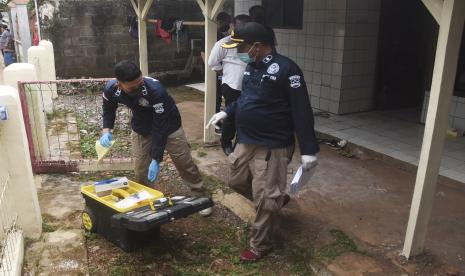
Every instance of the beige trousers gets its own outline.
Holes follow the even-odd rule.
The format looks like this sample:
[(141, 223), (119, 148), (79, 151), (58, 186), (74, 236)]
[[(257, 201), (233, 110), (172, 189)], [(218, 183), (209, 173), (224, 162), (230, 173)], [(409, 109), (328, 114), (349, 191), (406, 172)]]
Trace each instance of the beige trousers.
[(242, 144), (237, 144), (233, 153), (229, 156), (230, 166), (228, 185), (239, 193), (250, 199), (252, 197), (256, 210), (256, 217), (252, 225), (251, 234), (250, 247), (260, 252), (264, 252), (272, 248), (272, 244), (270, 238), (270, 232), (274, 215), (278, 213), (283, 204), (287, 181), (287, 167), (292, 159), (294, 149), (294, 145), (285, 148), (275, 149), (269, 149), (263, 146)]
[[(191, 189), (195, 191), (204, 189), (201, 175), (198, 168), (193, 161), (191, 154), (191, 150), (183, 129), (182, 127), (168, 136), (167, 140), (166, 149), (172, 160), (178, 172), (183, 180)], [(154, 185), (147, 180), (148, 168), (152, 159), (150, 155), (153, 140), (151, 135), (143, 136), (133, 131), (132, 134), (132, 146), (134, 161), (135, 180), (139, 183), (149, 186), (153, 186)]]

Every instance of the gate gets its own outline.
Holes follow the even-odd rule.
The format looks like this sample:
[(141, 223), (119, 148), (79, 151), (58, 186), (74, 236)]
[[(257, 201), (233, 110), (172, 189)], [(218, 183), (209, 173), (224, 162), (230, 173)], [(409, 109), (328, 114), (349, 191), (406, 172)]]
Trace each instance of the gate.
[(102, 99), (101, 94), (108, 79), (70, 79), (68, 80), (18, 82), (19, 92), (33, 169), (36, 173), (106, 170), (117, 170), (130, 169), (132, 163), (130, 137), (131, 130), (130, 119), (130, 110), (124, 106), (120, 106), (117, 111), (113, 135), (116, 142), (107, 158), (100, 164), (96, 163), (97, 156), (94, 148), (96, 140), (100, 138), (102, 126)]

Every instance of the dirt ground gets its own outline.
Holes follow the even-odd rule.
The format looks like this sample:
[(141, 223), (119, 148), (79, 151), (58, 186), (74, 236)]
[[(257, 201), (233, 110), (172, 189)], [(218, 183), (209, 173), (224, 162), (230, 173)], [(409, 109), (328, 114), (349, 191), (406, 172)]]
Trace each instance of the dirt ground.
[[(402, 162), (392, 161), (387, 162), (381, 157), (352, 145), (349, 152), (354, 154), (355, 158), (350, 158), (323, 145), (319, 156), (320, 164), (306, 192), (302, 194), (299, 199), (292, 201), (282, 212), (283, 223), (278, 223), (283, 233), (288, 233), (290, 229), (310, 233), (307, 237), (316, 236), (320, 237), (314, 240), (317, 244), (320, 239), (328, 234), (328, 229), (340, 229), (350, 237), (361, 251), (367, 253), (360, 259), (372, 273), (383, 275), (402, 273), (425, 275), (457, 275), (465, 272), (465, 236), (462, 231), (465, 227), (465, 213), (463, 209), (465, 198), (465, 184), (441, 178), (438, 184), (432, 215), (425, 244), (425, 254), (407, 262), (399, 256), (403, 245), (416, 173), (415, 169), (407, 168)], [(218, 148), (205, 147), (198, 150), (205, 157), (199, 158), (201, 169), (213, 174), (220, 179), (225, 180), (228, 163)], [(189, 117), (189, 124), (183, 124), (189, 137), (201, 137), (194, 142), (202, 144), (201, 139), (203, 133), (201, 116), (197, 115), (202, 111), (203, 105), (186, 103), (179, 104), (184, 119)], [(351, 252), (326, 262), (333, 272), (344, 275), (357, 275), (356, 271), (350, 271), (350, 266), (344, 265), (349, 261), (354, 263), (353, 268), (364, 267), (357, 264), (357, 260)], [(299, 154), (296, 153), (289, 170), (290, 178), (297, 167)], [(296, 226), (287, 227), (289, 220), (295, 222)], [(323, 231), (312, 232), (316, 229)]]
[[(458, 275), (465, 272), (465, 235), (465, 213), (462, 206), (465, 201), (465, 185), (445, 180), (439, 184), (426, 244), (427, 253), (407, 262), (399, 257), (405, 231), (413, 188), (415, 173), (375, 158), (358, 150), (353, 150), (358, 158), (348, 158), (324, 145), (319, 155), (320, 165), (307, 190), (283, 209), (276, 221), (274, 232), (275, 250), (260, 262), (253, 264), (243, 264), (237, 259), (241, 249), (247, 245), (249, 225), (225, 207), (217, 204), (213, 215), (207, 219), (196, 215), (162, 226), (159, 238), (152, 241), (144, 248), (132, 253), (126, 253), (97, 234), (83, 234), (88, 273), (92, 275), (204, 275), (209, 274), (250, 275)], [(79, 186), (87, 181), (119, 176), (131, 176), (131, 172), (103, 173), (97, 175), (84, 173), (63, 175), (45, 175), (39, 190), (40, 201), (47, 234), (80, 227), (78, 212), (83, 209), (83, 202), (79, 195)], [(183, 117), (183, 124), (200, 168), (207, 175), (203, 178), (211, 193), (220, 189), (227, 193), (231, 192), (223, 183), (227, 169), (227, 162), (219, 147), (202, 146), (203, 112), (202, 95), (190, 90), (168, 88), (177, 101)], [(161, 191), (176, 194), (186, 194), (187, 190), (180, 180), (174, 167), (168, 158), (163, 166), (157, 186)], [(33, 242), (28, 242), (26, 266), (37, 272), (39, 268)], [(289, 170), (289, 177), (293, 174), (300, 155), (296, 154)], [(66, 193), (74, 193), (67, 203), (59, 189)], [(51, 275), (68, 275), (66, 272)], [(64, 205), (54, 206), (58, 201)]]

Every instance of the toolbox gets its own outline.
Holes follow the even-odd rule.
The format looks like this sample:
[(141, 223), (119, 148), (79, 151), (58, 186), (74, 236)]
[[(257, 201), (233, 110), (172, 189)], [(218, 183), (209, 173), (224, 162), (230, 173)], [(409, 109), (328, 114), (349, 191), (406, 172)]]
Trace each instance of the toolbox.
[(187, 197), (183, 196), (167, 197), (161, 192), (129, 180), (124, 187), (112, 189), (105, 194), (95, 192), (95, 184), (86, 185), (81, 187), (81, 192), (85, 200), (86, 207), (82, 214), (82, 221), (84, 229), (89, 232), (98, 233), (125, 251), (129, 252), (141, 247), (158, 236), (161, 225), (190, 215), (213, 206), (212, 200), (207, 197)]

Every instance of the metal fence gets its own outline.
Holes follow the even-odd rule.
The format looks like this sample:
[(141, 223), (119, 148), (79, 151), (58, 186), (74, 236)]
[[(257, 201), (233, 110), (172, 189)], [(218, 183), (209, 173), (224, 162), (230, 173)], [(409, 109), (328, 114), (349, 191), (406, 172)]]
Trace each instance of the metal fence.
[(130, 139), (131, 128), (130, 123), (130, 110), (126, 107), (120, 106), (117, 111), (115, 127), (113, 135), (116, 142), (108, 156), (101, 165), (96, 163), (97, 156), (95, 150), (95, 142), (100, 138), (102, 126), (102, 91), (108, 79), (74, 79), (70, 80), (19, 82), (19, 90), (33, 168), (34, 172), (63, 172), (83, 170), (116, 169), (125, 169), (132, 161)]
[(11, 192), (9, 176), (2, 176), (0, 179), (0, 275), (15, 275), (18, 268), (18, 262), (22, 256), (20, 256), (22, 248), (22, 233), (17, 224), (18, 214), (11, 208), (13, 200), (10, 193)]

